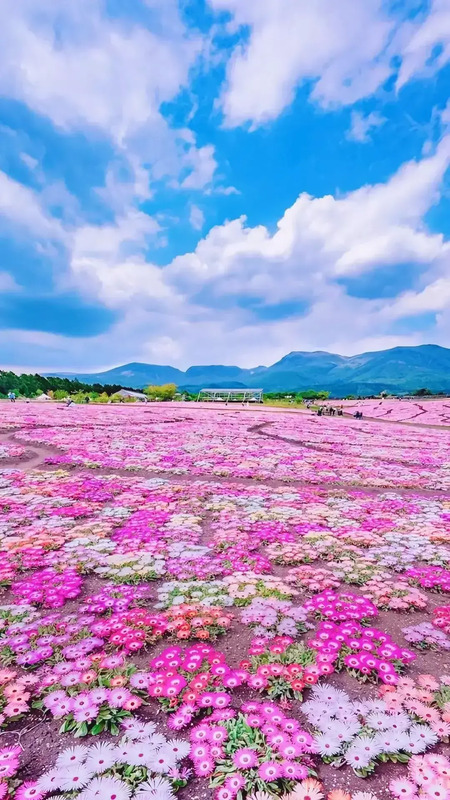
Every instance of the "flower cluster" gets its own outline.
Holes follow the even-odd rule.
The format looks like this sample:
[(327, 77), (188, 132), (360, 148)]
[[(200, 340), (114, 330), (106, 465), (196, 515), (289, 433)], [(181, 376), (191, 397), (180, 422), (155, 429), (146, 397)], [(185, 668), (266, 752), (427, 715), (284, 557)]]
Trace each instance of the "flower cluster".
[(343, 555), (334, 565), (334, 575), (346, 583), (362, 586), (375, 577), (383, 577), (389, 574), (384, 572), (377, 563), (375, 559), (366, 557), (358, 552), (351, 557)]
[(432, 624), (436, 627), (444, 631), (445, 633), (450, 634), (450, 605), (446, 606), (435, 607), (433, 611), (433, 617)]
[(319, 662), (324, 657), (339, 671), (345, 667), (352, 675), (360, 680), (379, 680), (387, 684), (395, 684), (398, 680), (398, 674), (404, 666), (415, 659), (415, 655), (410, 651), (396, 645), (389, 636), (381, 630), (371, 627), (364, 627), (354, 621), (340, 624), (324, 621), (319, 626), (313, 639), (308, 642), (309, 646), (319, 652), (318, 658)]
[(444, 800), (448, 797), (450, 790), (450, 761), (445, 755), (433, 753), (422, 756), (418, 755), (412, 756), (407, 767), (407, 778), (393, 778), (389, 783), (389, 789), (394, 798), (409, 800)]
[(103, 640), (91, 634), (91, 626), (95, 621), (95, 616), (86, 614), (78, 615), (74, 614), (66, 615), (59, 612), (54, 612), (43, 616), (33, 618), (31, 622), (19, 625), (11, 625), (6, 635), (0, 638), (0, 657), (4, 664), (16, 663), (21, 666), (32, 667), (40, 663), (54, 660), (63, 657), (67, 659), (73, 659), (84, 656), (103, 645)]
[(203, 640), (209, 639), (213, 640), (226, 633), (233, 619), (233, 615), (227, 612), (221, 607), (206, 607), (198, 603), (173, 606), (165, 612), (167, 630), (177, 639), (197, 638)]
[(249, 571), (245, 573), (236, 573), (231, 576), (227, 576), (222, 580), (226, 584), (227, 590), (237, 606), (244, 606), (249, 605), (254, 597), (268, 597), (272, 596), (281, 599), (287, 599), (298, 593), (285, 582), (273, 575), (260, 574)]
[(340, 581), (332, 571), (321, 568), (316, 568), (309, 565), (291, 568), (286, 577), (287, 581), (312, 592), (321, 592), (328, 589), (339, 587)]
[(77, 746), (66, 749), (58, 757), (54, 767), (42, 775), (28, 787), (28, 794), (23, 793), (23, 799), (41, 800), (59, 790), (64, 793), (60, 797), (69, 797), (73, 800), (94, 800), (98, 797), (102, 800), (159, 800), (174, 798), (174, 790), (186, 785), (190, 772), (179, 764), (189, 754), (189, 744), (181, 740), (168, 740), (156, 730), (153, 722), (141, 723), (131, 720), (125, 720), (122, 726), (125, 730), (124, 736), (118, 744), (104, 742), (88, 746)]
[(304, 607), (308, 612), (320, 619), (332, 620), (337, 622), (351, 620), (365, 621), (378, 615), (378, 611), (371, 601), (361, 596), (348, 592), (336, 592), (331, 591), (325, 591), (306, 601)]
[(162, 614), (156, 612), (152, 613), (143, 608), (134, 608), (126, 611), (114, 613), (109, 617), (100, 620), (91, 625), (91, 629), (93, 633), (102, 638), (103, 641), (123, 650), (127, 653), (136, 652), (148, 644), (152, 644), (163, 636), (168, 627), (166, 617)]
[(276, 636), (288, 636), (295, 638), (309, 629), (313, 626), (307, 621), (307, 613), (302, 606), (295, 606), (289, 601), (269, 597), (267, 598), (255, 598), (248, 607), (244, 609), (241, 615), (241, 620), (244, 624), (252, 626), (255, 634), (259, 637), (272, 638)]
[(450, 570), (437, 566), (423, 566), (421, 567), (411, 568), (404, 574), (412, 581), (424, 588), (441, 592), (450, 592)]
[(428, 723), (438, 738), (443, 741), (448, 741), (450, 733), (450, 690), (449, 685), (443, 682), (445, 677), (441, 677), (442, 684), (431, 675), (420, 674), (415, 682), (412, 678), (404, 677), (400, 678), (397, 686), (384, 686), (379, 688), (379, 693), (387, 705), (390, 711), (397, 713), (404, 711), (414, 716), (418, 721)]
[(140, 681), (150, 697), (158, 699), (164, 710), (172, 715), (167, 725), (176, 731), (187, 726), (196, 715), (202, 712), (221, 711), (228, 707), (231, 699), (228, 691), (242, 684), (247, 678), (247, 673), (242, 670), (232, 670), (227, 664), (224, 655), (210, 646), (199, 644), (183, 649), (177, 646), (167, 648), (150, 662), (151, 671), (147, 673), (138, 673), (134, 682)]
[(141, 552), (127, 552), (125, 553), (114, 553), (103, 557), (100, 564), (94, 568), (94, 572), (102, 577), (111, 579), (111, 580), (120, 584), (123, 583), (135, 584), (150, 580), (155, 580), (161, 577), (165, 571), (165, 561), (163, 557), (154, 557), (151, 553)]
[(0, 637), (6, 634), (9, 630), (11, 626), (18, 626), (13, 629), (18, 630), (22, 628), (22, 624), (30, 620), (38, 615), (38, 613), (34, 607), (30, 605), (7, 604), (0, 607)]
[(67, 600), (76, 598), (81, 593), (82, 579), (75, 569), (67, 568), (59, 570), (52, 567), (47, 567), (27, 577), (17, 581), (12, 587), (12, 592), (18, 599), (19, 603), (34, 605), (41, 605), (48, 608), (61, 608)]
[[(15, 797), (15, 800), (27, 800), (26, 796), (23, 792), (23, 787), (13, 794), (13, 787), (15, 784), (16, 775), (20, 766), (20, 757), (22, 749), (19, 745), (0, 748), (0, 798)], [(37, 800), (40, 800), (38, 796)]]
[(286, 542), (271, 544), (267, 549), (267, 553), (270, 559), (278, 564), (285, 565), (306, 564), (316, 560), (325, 553), (326, 546), (332, 544), (334, 540), (325, 536), (318, 548), (315, 543), (309, 542), (304, 538), (299, 542)]
[(94, 654), (73, 662), (62, 661), (44, 670), (40, 677), (39, 692), (41, 699), (33, 703), (35, 707), (48, 709), (53, 718), (64, 720), (60, 732), (71, 732), (77, 737), (84, 736), (90, 733), (95, 735), (107, 731), (114, 734), (119, 733), (119, 724), (143, 703), (137, 695), (137, 688), (131, 679), (137, 668), (126, 664), (123, 655)]
[(408, 643), (421, 650), (432, 649), (437, 649), (450, 650), (450, 639), (444, 631), (437, 629), (429, 622), (424, 622), (416, 625), (406, 627), (402, 629), (403, 634)]
[(311, 697), (301, 708), (316, 732), (314, 737), (315, 749), (321, 756), (323, 760), (338, 766), (345, 763), (352, 767), (358, 777), (365, 777), (374, 771), (378, 762), (407, 762), (412, 754), (422, 753), (438, 741), (438, 737), (427, 724), (414, 722), (413, 717), (404, 712), (395, 713), (391, 711), (382, 699), (362, 702), (352, 702), (346, 693), (327, 684), (323, 684), (314, 688)]
[(364, 596), (370, 599), (379, 609), (400, 611), (423, 610), (427, 604), (427, 597), (416, 588), (410, 586), (404, 578), (396, 578), (395, 580), (376, 577), (366, 583), (364, 587)]
[(227, 607), (233, 605), (233, 600), (228, 593), (226, 585), (220, 580), (202, 581), (195, 580), (191, 581), (172, 581), (163, 583), (157, 590), (158, 596), (158, 603), (156, 607), (162, 609), (186, 603), (197, 603), (206, 607), (213, 606), (222, 606)]
[(438, 566), (447, 563), (449, 555), (447, 548), (433, 544), (420, 534), (410, 532), (399, 537), (394, 533), (386, 533), (383, 545), (370, 547), (366, 554), (370, 558), (374, 558), (379, 565), (395, 571), (402, 572), (411, 568), (420, 560)]
[(20, 675), (18, 678), (16, 670), (4, 669), (0, 671), (0, 726), (5, 726), (8, 721), (17, 719), (30, 711), (29, 702), (33, 688), (38, 680), (35, 676), (29, 675)]
[(199, 547), (194, 550), (189, 547), (188, 543), (183, 543), (184, 552), (179, 552), (178, 549), (172, 548), (172, 557), (167, 560), (166, 565), (166, 574), (180, 581), (208, 581), (213, 579), (218, 576), (223, 574), (223, 569), (220, 558), (212, 555), (209, 551), (209, 548)]
[(315, 684), (322, 675), (332, 672), (333, 668), (330, 662), (317, 663), (315, 651), (301, 644), (293, 643), (291, 637), (279, 637), (272, 640), (260, 639), (254, 639), (249, 649), (250, 659), (242, 660), (240, 666), (250, 674), (247, 680), (249, 686), (254, 689), (266, 692), (271, 698), (284, 700), (295, 699), (301, 700), (303, 689), (307, 686)]
[(149, 587), (140, 585), (136, 586), (126, 584), (122, 585), (108, 585), (102, 588), (101, 591), (86, 598), (81, 607), (82, 611), (99, 615), (104, 614), (120, 613), (126, 611), (131, 607), (140, 606), (148, 597), (150, 592)]
[(190, 752), (196, 774), (203, 777), (210, 777), (210, 786), (216, 789), (215, 800), (232, 800), (252, 791), (280, 795), (280, 790), (288, 791), (298, 781), (306, 778), (312, 765), (310, 755), (313, 751), (313, 741), (311, 736), (301, 728), (297, 720), (290, 718), (274, 703), (247, 702), (242, 705), (237, 713), (233, 711), (231, 717), (223, 720), (219, 717), (196, 727), (190, 732), (191, 744)]

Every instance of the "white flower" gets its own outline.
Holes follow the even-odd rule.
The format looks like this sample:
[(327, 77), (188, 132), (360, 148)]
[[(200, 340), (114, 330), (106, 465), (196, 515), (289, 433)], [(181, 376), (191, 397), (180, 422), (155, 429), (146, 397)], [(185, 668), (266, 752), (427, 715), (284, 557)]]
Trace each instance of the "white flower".
[[(126, 721), (125, 732), (125, 739), (136, 740), (144, 740), (153, 736), (156, 729), (155, 724), (151, 722), (143, 723), (136, 719), (132, 720), (131, 719)], [(154, 747), (158, 746), (152, 743)]]
[(134, 797), (134, 800), (173, 800), (175, 797), (170, 783), (164, 778), (157, 777), (148, 781), (140, 786)]
[(64, 769), (61, 773), (61, 777), (59, 783), (59, 788), (65, 791), (72, 791), (76, 789), (80, 789), (88, 783), (93, 773), (93, 771), (84, 765), (80, 764)]
[(438, 737), (431, 729), (428, 725), (422, 724), (412, 725), (407, 735), (408, 740), (407, 751), (415, 754), (424, 752), (438, 741)]
[(174, 752), (170, 747), (166, 745), (158, 750), (154, 758), (148, 759), (147, 764), (152, 771), (165, 774), (176, 765), (176, 760)]
[(141, 740), (135, 743), (130, 749), (127, 759), (127, 763), (136, 766), (145, 766), (153, 764), (157, 756), (157, 751), (149, 746), (147, 742)]
[(90, 783), (78, 796), (77, 800), (113, 800), (129, 800), (131, 795), (131, 791), (127, 784), (114, 778), (106, 777), (94, 778)]
[(38, 778), (37, 783), (39, 790), (46, 793), (54, 791), (60, 787), (60, 781), (63, 774), (62, 770), (57, 770), (59, 769), (55, 768), (44, 773)]
[(61, 768), (70, 767), (74, 765), (77, 766), (84, 762), (88, 753), (88, 748), (85, 746), (78, 745), (80, 746), (69, 747), (60, 753), (56, 761), (56, 767)]
[(162, 747), (167, 744), (167, 740), (166, 739), (163, 735), (156, 732), (157, 733), (152, 733), (152, 734), (149, 738), (149, 742), (150, 744), (153, 748), (158, 749)]
[(332, 756), (337, 754), (341, 751), (342, 742), (326, 733), (316, 735), (314, 738), (315, 744), (315, 750), (322, 756)]
[(108, 743), (98, 743), (90, 747), (86, 761), (86, 766), (92, 770), (92, 772), (99, 773), (103, 772), (110, 768), (116, 761), (116, 748), (112, 745)]
[(170, 747), (174, 753), (174, 755), (177, 760), (178, 761), (184, 758), (189, 754), (190, 750), (190, 743), (184, 740), (180, 739), (173, 739), (168, 742), (168, 747)]
[(387, 714), (380, 712), (373, 712), (368, 714), (366, 721), (369, 726), (375, 730), (385, 731), (391, 728), (392, 718)]

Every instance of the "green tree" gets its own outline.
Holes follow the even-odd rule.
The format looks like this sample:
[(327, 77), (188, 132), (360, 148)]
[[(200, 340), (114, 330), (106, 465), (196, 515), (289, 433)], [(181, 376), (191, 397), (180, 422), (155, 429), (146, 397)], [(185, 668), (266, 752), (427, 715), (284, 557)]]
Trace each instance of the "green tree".
[(297, 393), (297, 397), (307, 400), (327, 400), (330, 395), (330, 391), (321, 390), (315, 391), (317, 390), (303, 390)]
[(54, 399), (60, 401), (65, 399), (68, 395), (67, 391), (63, 389), (55, 389), (53, 393)]
[(414, 396), (421, 397), (428, 396), (432, 396), (433, 392), (428, 388), (421, 388), (416, 390), (411, 394)]
[(169, 383), (158, 386), (156, 385), (151, 385), (145, 388), (144, 392), (150, 400), (155, 400), (168, 401), (173, 399), (177, 391), (177, 387), (174, 383)]

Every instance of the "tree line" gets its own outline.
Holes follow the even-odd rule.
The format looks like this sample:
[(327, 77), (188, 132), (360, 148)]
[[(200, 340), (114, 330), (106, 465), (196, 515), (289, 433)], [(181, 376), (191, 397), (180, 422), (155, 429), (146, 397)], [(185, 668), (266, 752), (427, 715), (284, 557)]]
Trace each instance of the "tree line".
[(13, 372), (0, 370), (0, 398), (6, 398), (9, 392), (13, 392), (18, 396), (22, 396), (30, 399), (44, 393), (57, 399), (62, 399), (70, 395), (75, 395), (82, 393), (97, 395), (106, 394), (108, 398), (115, 394), (123, 388), (129, 388), (116, 384), (101, 384), (97, 383), (91, 384), (84, 383), (76, 379), (71, 379), (55, 377), (45, 377), (38, 374), (24, 374), (18, 375)]

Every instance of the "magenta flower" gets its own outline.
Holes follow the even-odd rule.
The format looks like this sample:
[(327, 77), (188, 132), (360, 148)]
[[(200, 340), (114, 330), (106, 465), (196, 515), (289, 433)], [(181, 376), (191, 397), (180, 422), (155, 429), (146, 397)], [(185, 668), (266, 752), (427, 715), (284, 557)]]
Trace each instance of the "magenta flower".
[(283, 772), (282, 768), (280, 764), (276, 762), (269, 761), (261, 764), (258, 769), (258, 774), (261, 779), (265, 781), (270, 782), (274, 781), (281, 777)]
[(249, 748), (239, 748), (233, 756), (233, 763), (237, 769), (248, 769), (252, 768), (256, 766), (258, 762), (258, 758), (256, 753), (253, 749)]

